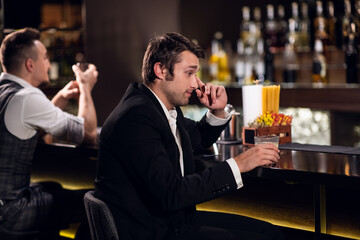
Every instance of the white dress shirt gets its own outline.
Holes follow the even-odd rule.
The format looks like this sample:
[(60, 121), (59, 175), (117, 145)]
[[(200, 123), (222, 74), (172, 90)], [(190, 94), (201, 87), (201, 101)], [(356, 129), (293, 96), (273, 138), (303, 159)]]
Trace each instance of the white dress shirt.
[[(183, 153), (181, 145), (181, 139), (179, 131), (177, 128), (176, 121), (177, 113), (175, 109), (169, 111), (164, 104), (150, 88), (148, 88), (154, 95), (159, 102), (168, 120), (169, 124), (170, 127), (173, 134), (179, 150), (179, 159), (182, 176), (184, 176), (184, 172)], [(224, 124), (231, 118), (231, 114), (225, 111), (225, 119), (222, 119), (215, 116), (209, 111), (207, 111), (206, 116), (206, 122), (213, 126), (219, 126)], [(237, 186), (238, 189), (242, 187), (243, 185), (242, 179), (239, 167), (237, 165), (234, 158), (231, 158), (226, 160), (226, 161), (229, 165), (233, 173)]]
[(1, 73), (0, 80), (7, 79), (17, 83), (23, 87), (10, 100), (6, 109), (4, 118), (5, 124), (9, 132), (19, 138), (25, 140), (31, 138), (36, 134), (37, 130), (41, 129), (53, 136), (79, 144), (83, 141), (84, 135), (84, 119), (67, 113), (56, 107), (53, 104), (40, 89), (34, 87), (26, 81), (18, 77), (8, 73)]

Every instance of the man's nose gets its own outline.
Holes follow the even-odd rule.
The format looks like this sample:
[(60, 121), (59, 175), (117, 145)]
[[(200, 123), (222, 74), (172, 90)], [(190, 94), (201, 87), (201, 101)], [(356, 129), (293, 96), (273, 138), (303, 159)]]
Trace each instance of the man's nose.
[(191, 85), (192, 88), (194, 89), (198, 89), (199, 87), (197, 79), (198, 78), (195, 74), (194, 78), (192, 78)]

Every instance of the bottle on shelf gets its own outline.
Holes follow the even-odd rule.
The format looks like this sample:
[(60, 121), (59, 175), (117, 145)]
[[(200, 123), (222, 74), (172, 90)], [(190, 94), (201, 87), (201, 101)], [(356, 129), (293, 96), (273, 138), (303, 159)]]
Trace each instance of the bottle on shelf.
[(257, 51), (254, 57), (254, 64), (255, 76), (256, 80), (259, 80), (263, 82), (265, 81), (265, 71), (264, 52), (264, 44), (262, 39), (258, 39), (257, 44)]
[(324, 47), (325, 46), (327, 45), (326, 43), (328, 38), (328, 34), (326, 32), (326, 20), (323, 14), (323, 6), (322, 1), (318, 0), (316, 2), (316, 16), (314, 19), (314, 31), (315, 39), (321, 40)]
[(327, 83), (327, 70), (326, 57), (325, 59), (324, 52), (323, 43), (321, 39), (317, 39), (315, 40), (314, 49), (313, 68), (312, 77), (313, 83)]
[(274, 7), (272, 4), (268, 4), (266, 7), (267, 17), (265, 21), (265, 37), (264, 35), (265, 41), (265, 48), (266, 52), (267, 50), (273, 53), (276, 51), (277, 45), (277, 26), (276, 22), (274, 18)]
[[(351, 11), (351, 4), (350, 0), (344, 0), (344, 15), (342, 21), (342, 34), (343, 46), (345, 46), (349, 43), (346, 42), (349, 40), (349, 34), (354, 30), (350, 29), (355, 26), (355, 32), (358, 32), (355, 19)], [(354, 23), (354, 25), (351, 24)]]
[(244, 84), (247, 85), (253, 84), (253, 81), (256, 80), (256, 75), (254, 63), (254, 49), (252, 48), (245, 48), (245, 71)]
[(357, 69), (358, 55), (357, 41), (356, 34), (356, 28), (355, 23), (351, 23), (350, 27), (350, 31), (347, 36), (348, 39), (347, 39), (345, 47), (345, 53), (346, 73), (346, 82), (349, 83), (358, 83), (358, 73)]
[(302, 2), (301, 5), (301, 11), (300, 30), (300, 42), (299, 51), (306, 52), (310, 51), (310, 23), (309, 16), (308, 5), (306, 2)]
[[(293, 2), (291, 3), (292, 11), (292, 17), (288, 19), (289, 31), (289, 35), (291, 35), (292, 41), (292, 43), (291, 44), (297, 49), (301, 47), (300, 42), (300, 22), (299, 15), (298, 4), (297, 2)], [(291, 23), (291, 27), (290, 25)]]
[(228, 56), (224, 49), (222, 42), (223, 34), (220, 32), (216, 32), (214, 35), (214, 39), (212, 40), (211, 47), (211, 55), (209, 61), (209, 68), (210, 80), (212, 81), (228, 83), (231, 81), (231, 76), (228, 63)]
[(265, 68), (265, 74), (266, 80), (270, 82), (274, 82), (274, 55), (270, 50), (269, 48), (265, 48), (265, 54), (264, 58)]
[(277, 43), (276, 45), (278, 49), (279, 50), (280, 50), (284, 49), (286, 42), (287, 35), (288, 29), (288, 24), (286, 20), (285, 19), (285, 13), (284, 6), (282, 5), (278, 5), (277, 17), (276, 21), (277, 27), (276, 33), (277, 31), (277, 40), (276, 38)]
[(263, 29), (263, 25), (261, 19), (261, 9), (259, 7), (255, 7), (253, 11), (254, 24), (255, 30), (255, 38), (257, 39), (261, 39), (263, 38), (262, 33)]
[(286, 44), (284, 52), (282, 57), (284, 70), (283, 71), (283, 81), (285, 82), (292, 83), (296, 82), (296, 78), (297, 72), (299, 68), (299, 63), (297, 55), (295, 51), (294, 39), (290, 38), (289, 37), (289, 41)]
[(328, 47), (332, 48), (338, 45), (337, 42), (337, 30), (336, 32), (337, 24), (337, 18), (335, 17), (334, 10), (334, 3), (331, 1), (330, 0), (327, 4), (328, 10), (327, 25), (326, 23), (327, 28), (326, 31), (328, 35), (328, 39), (327, 43)]
[(250, 9), (248, 6), (244, 6), (242, 9), (242, 16), (243, 18), (240, 27), (240, 38), (244, 45), (244, 48), (255, 48), (256, 36), (256, 31), (254, 22), (250, 20)]
[(219, 62), (220, 43), (218, 39), (218, 38), (222, 37), (222, 33), (218, 32), (216, 33), (215, 33), (214, 37), (211, 42), (211, 54), (209, 58), (209, 71), (210, 81), (216, 81), (218, 80), (218, 76), (219, 66), (218, 68)]
[[(355, 16), (356, 25), (358, 30), (360, 29), (360, 0), (356, 0), (354, 4)], [(357, 34), (356, 33), (358, 39), (359, 37), (360, 32), (359, 30)]]
[(236, 79), (235, 80), (238, 84), (242, 85), (246, 82), (244, 80), (245, 78), (245, 65), (246, 61), (244, 47), (243, 43), (240, 38), (239, 40), (238, 38), (237, 45), (237, 52), (234, 59), (234, 75)]

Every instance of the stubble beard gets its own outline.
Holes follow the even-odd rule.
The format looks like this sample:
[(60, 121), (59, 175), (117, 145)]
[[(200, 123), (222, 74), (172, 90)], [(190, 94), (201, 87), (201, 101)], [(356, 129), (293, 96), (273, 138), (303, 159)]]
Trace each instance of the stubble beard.
[[(181, 93), (176, 92), (176, 89), (168, 88), (166, 92), (166, 96), (170, 104), (171, 104), (176, 107), (177, 106), (184, 106), (188, 105), (189, 101), (189, 97), (187, 97), (187, 92)], [(168, 73), (167, 74), (165, 77), (165, 80), (168, 81), (173, 81), (174, 77)]]

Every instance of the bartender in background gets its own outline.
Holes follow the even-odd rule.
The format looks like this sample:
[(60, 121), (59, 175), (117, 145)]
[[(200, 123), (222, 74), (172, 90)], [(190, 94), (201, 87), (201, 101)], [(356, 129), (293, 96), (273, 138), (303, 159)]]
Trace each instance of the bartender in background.
[[(83, 221), (85, 227), (80, 227), (76, 239), (90, 239), (83, 201), (83, 195), (87, 190), (72, 191), (64, 189), (58, 184), (41, 184), (31, 185), (30, 179), (33, 156), (40, 130), (50, 134), (58, 138), (78, 144), (95, 144), (97, 135), (96, 129), (97, 125), (96, 114), (91, 92), (97, 80), (98, 73), (95, 66), (91, 64), (84, 73), (77, 66), (73, 66), (73, 70), (76, 76), (76, 81), (71, 81), (50, 101), (38, 87), (49, 83), (48, 73), (50, 66), (46, 48), (40, 40), (40, 34), (36, 29), (26, 28), (7, 35), (1, 45), (1, 63), (4, 71), (0, 77), (0, 230), (18, 231), (45, 230), (57, 233), (60, 228), (72, 223)], [(69, 99), (75, 97), (79, 99), (78, 115), (74, 116), (63, 111)]]

